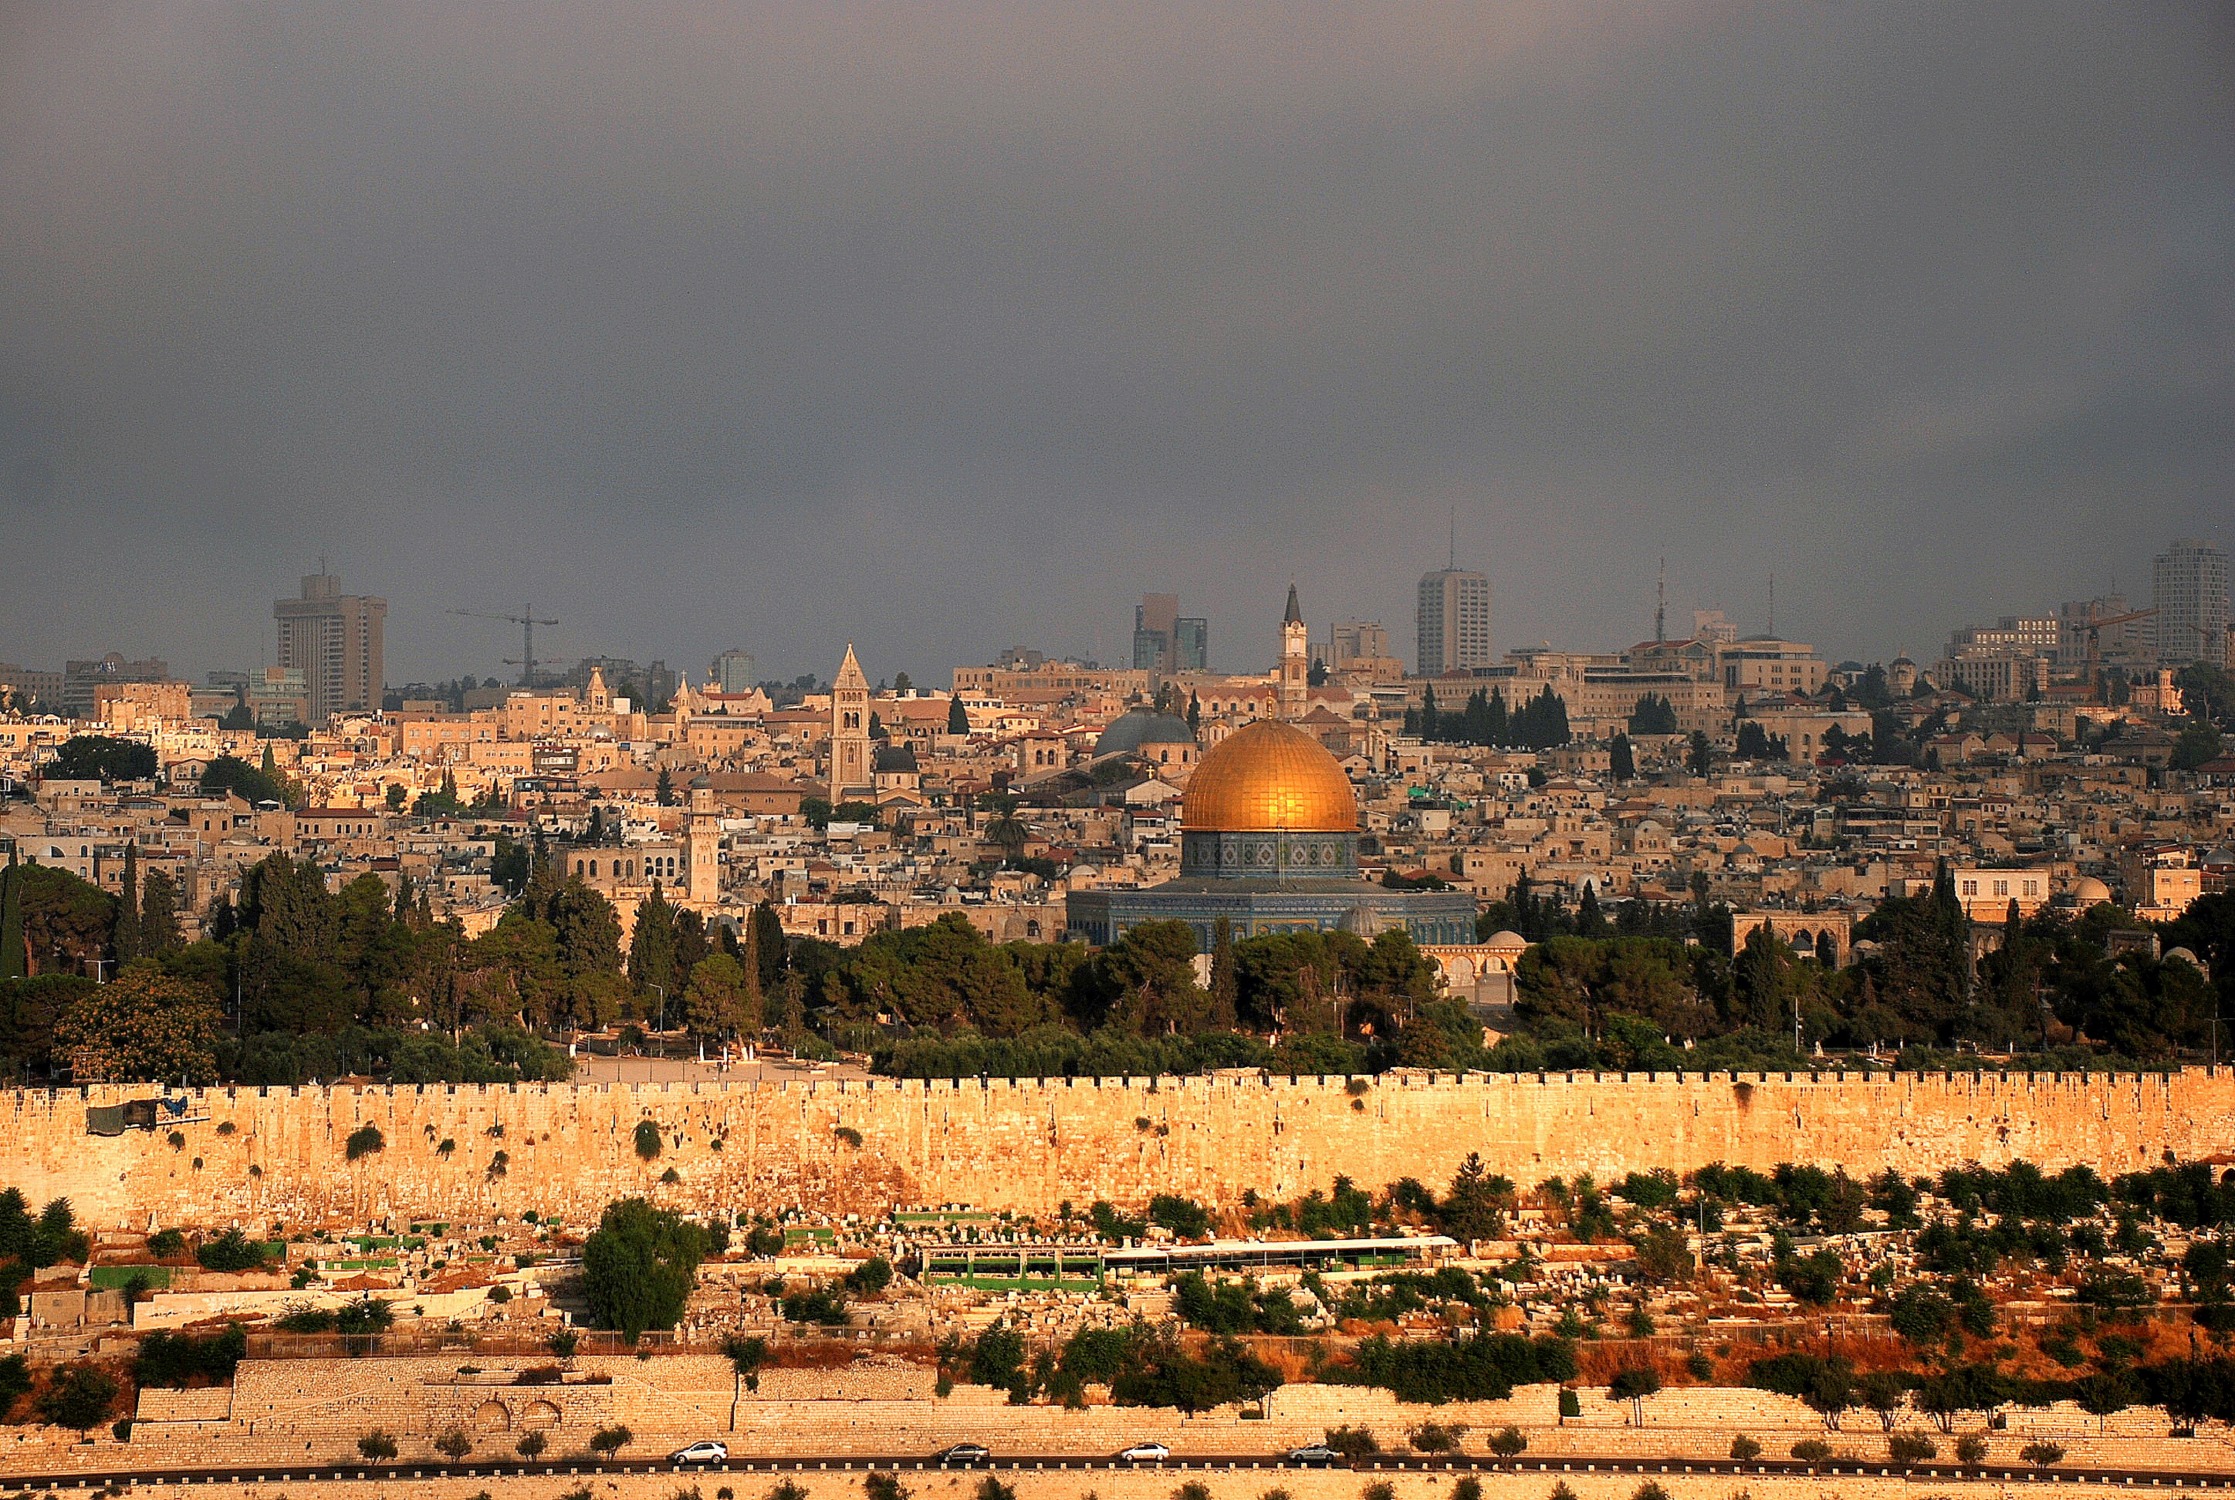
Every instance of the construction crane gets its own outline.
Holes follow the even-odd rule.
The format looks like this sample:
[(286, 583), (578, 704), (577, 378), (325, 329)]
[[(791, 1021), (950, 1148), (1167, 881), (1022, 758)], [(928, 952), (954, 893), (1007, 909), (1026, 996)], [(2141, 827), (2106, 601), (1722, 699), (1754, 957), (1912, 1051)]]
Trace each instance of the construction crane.
[(2128, 623), (2154, 616), (2159, 612), (2153, 607), (2100, 618), (2091, 611), (2084, 623), (2086, 642), (2088, 679), (2093, 680), (2100, 668), (2100, 635), (2103, 628)]
[(534, 651), (534, 630), (537, 625), (555, 626), (560, 623), (557, 619), (546, 619), (533, 617), (532, 605), (524, 605), (522, 613), (514, 615), (463, 609), (451, 609), (449, 614), (503, 621), (520, 626), (523, 631), (523, 657), (504, 659), (506, 664), (521, 666), (520, 686), (535, 687), (535, 672), (537, 661)]

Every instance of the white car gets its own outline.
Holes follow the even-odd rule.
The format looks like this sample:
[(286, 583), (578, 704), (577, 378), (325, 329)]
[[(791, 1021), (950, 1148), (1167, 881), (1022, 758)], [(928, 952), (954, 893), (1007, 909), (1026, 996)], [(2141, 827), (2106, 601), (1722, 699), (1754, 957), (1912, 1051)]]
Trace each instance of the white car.
[(1128, 1447), (1116, 1455), (1117, 1461), (1132, 1463), (1164, 1461), (1171, 1456), (1171, 1451), (1166, 1445), (1155, 1442), (1145, 1442)]
[(707, 1440), (694, 1443), (670, 1455), (670, 1462), (678, 1464), (718, 1463), (727, 1461), (728, 1453), (726, 1445), (719, 1441)]

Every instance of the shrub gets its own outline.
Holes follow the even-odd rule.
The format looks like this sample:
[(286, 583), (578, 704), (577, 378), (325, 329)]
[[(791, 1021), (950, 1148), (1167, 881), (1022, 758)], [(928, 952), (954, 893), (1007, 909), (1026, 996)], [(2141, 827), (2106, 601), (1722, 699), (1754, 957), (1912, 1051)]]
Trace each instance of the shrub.
[(910, 1491), (900, 1480), (896, 1474), (873, 1472), (865, 1476), (863, 1483), (865, 1500), (910, 1500)]
[(865, 1141), (862, 1133), (856, 1128), (841, 1125), (834, 1128), (834, 1136), (849, 1147), (860, 1149)]
[(1526, 1436), (1516, 1427), (1510, 1425), (1491, 1437), (1489, 1447), (1492, 1454), (1501, 1459), (1516, 1458), (1526, 1451), (1528, 1444)]
[(1200, 1480), (1186, 1482), (1175, 1488), (1170, 1500), (1213, 1500), (1209, 1486)]
[(1327, 1430), (1324, 1441), (1326, 1447), (1347, 1458), (1353, 1459), (1375, 1455), (1380, 1452), (1378, 1443), (1370, 1429), (1345, 1425)]
[(120, 1419), (112, 1424), (111, 1430), (113, 1438), (120, 1443), (129, 1442), (132, 1429), (134, 1424), (132, 1418), (127, 1417)]
[(588, 1441), (592, 1452), (600, 1454), (613, 1454), (633, 1440), (634, 1433), (624, 1425), (617, 1424), (599, 1428)]
[(676, 1167), (670, 1166), (662, 1174), (659, 1180), (663, 1184), (672, 1185), (681, 1182), (681, 1174)]
[(768, 1493), (766, 1500), (808, 1500), (809, 1492), (805, 1487), (792, 1479), (787, 1478), (774, 1485)]
[(1733, 1461), (1742, 1462), (1750, 1462), (1760, 1457), (1762, 1450), (1760, 1443), (1748, 1435), (1740, 1434), (1733, 1437), (1728, 1454)]
[(348, 1135), (345, 1144), (345, 1154), (348, 1161), (355, 1162), (367, 1156), (384, 1150), (385, 1142), (382, 1133), (375, 1125), (368, 1123)]
[(221, 1137), (231, 1136), (236, 1133), (237, 1126), (231, 1121), (225, 1121), (217, 1125), (215, 1133)]
[(639, 1122), (634, 1131), (634, 1150), (641, 1160), (649, 1162), (657, 1158), (662, 1153), (663, 1145), (661, 1133), (657, 1123), (648, 1118)]
[(393, 1323), (393, 1309), (390, 1303), (367, 1296), (342, 1307), (335, 1315), (335, 1330), (344, 1335), (369, 1335), (385, 1332)]
[(433, 1445), (437, 1452), (455, 1462), (472, 1450), (472, 1442), (462, 1429), (453, 1427), (436, 1439)]
[(989, 1473), (982, 1478), (975, 1492), (975, 1500), (1018, 1500), (1014, 1489), (1001, 1481), (994, 1475)]
[(1421, 1425), (1408, 1434), (1411, 1446), (1420, 1453), (1437, 1454), (1448, 1453), (1457, 1449), (1465, 1431), (1465, 1427), (1429, 1422)]
[(1831, 1458), (1831, 1450), (1827, 1442), (1818, 1438), (1808, 1438), (1795, 1443), (1790, 1450), (1793, 1459), (1812, 1465), (1822, 1464)]
[(894, 1273), (890, 1262), (881, 1256), (874, 1256), (847, 1274), (846, 1281), (850, 1290), (865, 1295), (875, 1295), (882, 1292), (891, 1282)]
[(166, 1228), (152, 1235), (147, 1242), (147, 1250), (159, 1260), (166, 1260), (184, 1254), (187, 1248), (185, 1237), (181, 1231), (175, 1228)]
[(1655, 1480), (1647, 1480), (1639, 1485), (1632, 1495), (1632, 1500), (1670, 1500), (1669, 1492)]
[(221, 1272), (231, 1272), (261, 1269), (265, 1263), (265, 1251), (262, 1244), (248, 1240), (238, 1226), (227, 1230), (215, 1240), (207, 1240), (197, 1247), (196, 1258), (204, 1269)]
[(1549, 1492), (1548, 1500), (1578, 1500), (1576, 1493), (1564, 1479), (1555, 1482), (1553, 1489)]
[(1571, 1388), (1563, 1388), (1558, 1395), (1558, 1414), (1561, 1419), (1580, 1418), (1581, 1412), (1579, 1393)]
[(553, 1355), (562, 1360), (568, 1360), (573, 1358), (579, 1346), (579, 1335), (574, 1329), (563, 1329), (549, 1336), (545, 1343)]
[(1985, 1460), (1988, 1450), (1987, 1440), (1979, 1434), (1965, 1434), (1958, 1438), (1955, 1445), (1955, 1452), (1959, 1462), (1968, 1465), (1977, 1465)]
[(2024, 1462), (2039, 1467), (2049, 1467), (2061, 1462), (2066, 1455), (2066, 1449), (2057, 1443), (2036, 1439), (2021, 1448), (2019, 1456)]
[(1937, 1445), (1927, 1436), (1921, 1433), (1895, 1433), (1888, 1438), (1888, 1450), (1891, 1461), (1898, 1464), (1911, 1464), (1928, 1461), (1937, 1457)]
[(516, 1451), (525, 1459), (533, 1460), (539, 1457), (545, 1452), (548, 1440), (542, 1431), (532, 1430), (522, 1435), (516, 1445)]
[(1369, 1481), (1360, 1491), (1360, 1500), (1395, 1500), (1394, 1484), (1384, 1481)]
[(336, 1316), (332, 1311), (296, 1305), (291, 1307), (277, 1321), (277, 1326), (283, 1331), (299, 1334), (316, 1334), (333, 1332), (336, 1326)]
[(361, 1435), (356, 1444), (357, 1450), (364, 1459), (371, 1462), (392, 1461), (398, 1455), (398, 1447), (394, 1438), (384, 1430), (376, 1428)]
[(436, 1148), (439, 1155), (446, 1158), (455, 1153), (457, 1146), (454, 1139), (446, 1137), (440, 1141)]
[(1471, 1474), (1462, 1476), (1454, 1485), (1451, 1500), (1482, 1500), (1482, 1486), (1479, 1478)]

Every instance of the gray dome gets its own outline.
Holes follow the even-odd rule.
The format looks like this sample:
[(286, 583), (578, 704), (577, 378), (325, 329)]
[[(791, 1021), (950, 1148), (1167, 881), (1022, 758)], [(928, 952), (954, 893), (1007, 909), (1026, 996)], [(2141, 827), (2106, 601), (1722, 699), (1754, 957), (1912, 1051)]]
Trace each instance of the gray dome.
[(1147, 708), (1134, 708), (1112, 721), (1099, 736), (1093, 753), (1097, 758), (1113, 754), (1131, 754), (1150, 744), (1196, 744), (1196, 736), (1182, 719)]

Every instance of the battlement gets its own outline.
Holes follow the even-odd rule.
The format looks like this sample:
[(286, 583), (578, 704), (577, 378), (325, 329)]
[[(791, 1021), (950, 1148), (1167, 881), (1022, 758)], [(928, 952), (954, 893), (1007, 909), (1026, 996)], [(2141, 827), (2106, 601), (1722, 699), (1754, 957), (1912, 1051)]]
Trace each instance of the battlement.
[[(615, 1197), (639, 1192), (683, 1208), (878, 1210), (897, 1204), (968, 1202), (987, 1208), (1047, 1209), (1064, 1200), (1137, 1204), (1162, 1191), (1227, 1205), (1249, 1190), (1285, 1197), (1347, 1177), (1373, 1187), (1406, 1175), (1441, 1184), (1470, 1151), (1515, 1180), (1726, 1162), (1766, 1168), (1788, 1160), (1920, 1173), (1967, 1161), (2089, 1165), (2106, 1174), (2224, 1153), (2235, 1140), (2235, 1069), (2160, 1073), (1671, 1073), (1393, 1074), (1370, 1078), (1233, 1075), (1083, 1079), (861, 1080), (213, 1088), (189, 1091), (185, 1122), (110, 1138), (87, 1135), (85, 1109), (149, 1094), (144, 1086), (0, 1092), (0, 1178), (36, 1199), (66, 1194), (95, 1225), (281, 1217), (290, 1221), (537, 1212), (582, 1221)], [(382, 1149), (349, 1162), (346, 1138), (369, 1123), (382, 1133)], [(661, 1128), (660, 1154), (639, 1159), (634, 1132), (648, 1118)]]

